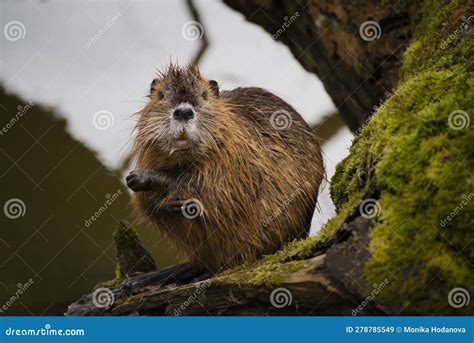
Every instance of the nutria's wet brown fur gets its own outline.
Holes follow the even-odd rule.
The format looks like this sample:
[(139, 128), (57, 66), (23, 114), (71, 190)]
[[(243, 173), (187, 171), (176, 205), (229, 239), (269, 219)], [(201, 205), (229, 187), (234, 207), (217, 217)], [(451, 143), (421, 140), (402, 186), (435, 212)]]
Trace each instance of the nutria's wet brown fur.
[[(223, 268), (253, 261), (262, 255), (274, 252), (287, 242), (307, 236), (313, 212), (317, 201), (318, 189), (324, 174), (321, 151), (314, 133), (293, 108), (280, 98), (260, 88), (241, 88), (219, 92), (216, 82), (204, 79), (196, 67), (181, 68), (172, 65), (152, 83), (150, 101), (138, 115), (134, 148), (137, 160), (136, 169), (156, 171), (165, 186), (135, 193), (136, 205), (147, 218), (172, 241), (181, 255), (197, 265), (213, 272)], [(177, 133), (171, 129), (170, 111), (181, 103), (190, 103), (196, 114), (192, 131), (187, 132), (188, 141), (184, 141), (185, 149), (176, 149)], [(177, 199), (192, 200), (201, 210), (201, 214), (192, 220), (169, 210), (169, 205)]]

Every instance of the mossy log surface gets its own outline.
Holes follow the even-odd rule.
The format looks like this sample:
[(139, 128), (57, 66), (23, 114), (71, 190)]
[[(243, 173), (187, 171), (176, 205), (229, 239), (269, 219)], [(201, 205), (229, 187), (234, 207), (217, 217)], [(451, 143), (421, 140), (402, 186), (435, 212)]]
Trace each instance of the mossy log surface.
[[(182, 285), (175, 283), (140, 283), (130, 291), (130, 278), (112, 288), (116, 301), (108, 308), (96, 308), (91, 302), (91, 295), (87, 295), (71, 306), (67, 314), (72, 315), (200, 314), (271, 314), (338, 315), (357, 314), (420, 315), (474, 315), (472, 302), (455, 307), (449, 299), (452, 289), (462, 288), (472, 294), (474, 282), (474, 240), (472, 234), (474, 211), (472, 184), (474, 130), (468, 125), (474, 109), (474, 84), (472, 58), (474, 51), (472, 23), (473, 9), (469, 2), (426, 0), (417, 4), (417, 15), (410, 28), (412, 35), (409, 45), (403, 55), (397, 85), (354, 141), (348, 157), (339, 164), (331, 181), (331, 195), (337, 208), (337, 215), (314, 237), (291, 243), (275, 254), (265, 257), (253, 264), (241, 266), (224, 272), (208, 280), (196, 282)], [(291, 295), (292, 302), (281, 308), (271, 302), (272, 291), (284, 287)], [(374, 204), (373, 212), (365, 213), (360, 209), (367, 199)], [(461, 115), (461, 121), (455, 120), (454, 115)]]
[[(93, 294), (85, 296), (69, 307), (67, 315), (350, 315), (360, 302), (359, 297), (353, 294), (346, 286), (363, 291), (368, 288), (360, 277), (358, 265), (369, 257), (366, 246), (368, 242), (369, 220), (352, 216), (342, 226), (332, 238), (324, 243), (311, 239), (292, 243), (275, 255), (267, 256), (253, 265), (239, 267), (202, 281), (196, 281), (200, 274), (189, 265), (180, 265), (180, 270), (170, 274), (165, 270), (143, 274), (123, 280), (120, 284), (108, 288), (114, 293), (109, 307), (98, 307)], [(371, 303), (360, 311), (360, 315), (385, 314), (385, 310), (375, 303)], [(282, 294), (272, 296), (273, 291), (279, 292), (281, 288), (285, 289)], [(345, 280), (350, 278), (357, 286)], [(334, 275), (343, 277), (339, 281)], [(174, 277), (179, 274), (180, 281)]]

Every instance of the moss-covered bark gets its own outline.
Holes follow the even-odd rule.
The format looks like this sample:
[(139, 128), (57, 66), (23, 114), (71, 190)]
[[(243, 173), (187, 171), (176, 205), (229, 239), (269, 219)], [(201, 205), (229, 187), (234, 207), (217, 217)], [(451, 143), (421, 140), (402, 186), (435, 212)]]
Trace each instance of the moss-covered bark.
[[(421, 9), (421, 19), (417, 24), (409, 47), (404, 55), (399, 84), (392, 95), (376, 112), (369, 124), (355, 140), (348, 157), (339, 164), (331, 185), (331, 194), (338, 209), (355, 200), (370, 185), (376, 185), (381, 191), (379, 202), (382, 213), (374, 220), (369, 249), (372, 255), (365, 268), (366, 276), (370, 283), (377, 283), (386, 278), (392, 282), (380, 293), (386, 303), (396, 302), (407, 307), (409, 313), (472, 313), (472, 307), (461, 309), (452, 308), (447, 301), (449, 291), (455, 287), (472, 288), (473, 283), (474, 245), (472, 230), (473, 206), (472, 178), (474, 132), (468, 123), (474, 108), (472, 55), (474, 55), (472, 34), (472, 8), (465, 2), (451, 2), (425, 1)], [(457, 213), (449, 220), (445, 220), (453, 210)]]
[[(299, 248), (302, 255), (311, 255), (311, 247), (323, 244), (333, 238), (349, 217), (359, 216), (358, 208), (368, 189), (376, 187), (380, 214), (371, 220), (370, 243), (367, 247), (371, 256), (364, 264), (363, 274), (358, 277), (367, 285), (379, 284), (385, 280), (390, 280), (378, 296), (378, 302), (386, 307), (388, 314), (473, 314), (472, 306), (454, 308), (449, 305), (448, 292), (456, 286), (468, 289), (473, 286), (474, 242), (472, 234), (473, 201), (472, 154), (473, 130), (469, 126), (469, 120), (474, 108), (472, 63), (470, 59), (473, 54), (472, 23), (472, 6), (465, 2), (440, 3), (436, 1), (424, 1), (420, 9), (418, 21), (413, 25), (414, 36), (403, 56), (403, 65), (397, 87), (354, 141), (348, 157), (338, 165), (336, 173), (331, 182), (331, 193), (338, 210), (338, 215), (325, 226), (318, 236), (292, 245), (275, 255), (264, 259), (253, 267), (241, 267), (224, 274), (224, 281), (271, 282), (285, 280), (285, 271), (308, 267), (305, 261), (280, 260), (282, 256), (296, 256)], [(364, 297), (368, 290), (361, 289), (358, 296)], [(457, 213), (450, 221), (445, 220), (453, 212)], [(356, 237), (350, 244), (355, 245)]]

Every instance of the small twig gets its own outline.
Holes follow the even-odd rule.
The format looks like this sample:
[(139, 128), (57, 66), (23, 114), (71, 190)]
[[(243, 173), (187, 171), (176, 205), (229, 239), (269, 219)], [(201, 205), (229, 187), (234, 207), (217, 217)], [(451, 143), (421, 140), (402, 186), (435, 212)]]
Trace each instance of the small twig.
[[(192, 63), (196, 65), (198, 65), (202, 57), (206, 51), (209, 45), (205, 31), (204, 29), (202, 34), (201, 41), (201, 46), (197, 53), (194, 57)], [(186, 0), (186, 3), (188, 7), (192, 17), (194, 21), (198, 22), (203, 27), (204, 27), (203, 23), (200, 17), (200, 15), (195, 5), (193, 0)]]

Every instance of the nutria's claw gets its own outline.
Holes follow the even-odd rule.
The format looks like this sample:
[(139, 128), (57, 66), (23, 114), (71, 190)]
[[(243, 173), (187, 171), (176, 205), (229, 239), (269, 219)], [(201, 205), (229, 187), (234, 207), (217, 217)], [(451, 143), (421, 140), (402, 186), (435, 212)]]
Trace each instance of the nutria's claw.
[(184, 199), (175, 199), (171, 201), (166, 205), (166, 209), (171, 212), (176, 213), (180, 213), (182, 212), (182, 208), (184, 201)]
[(152, 184), (150, 175), (147, 171), (139, 170), (135, 170), (131, 172), (130, 172), (128, 176), (126, 178), (127, 185), (132, 191), (136, 192), (147, 191), (151, 190), (151, 184)]

